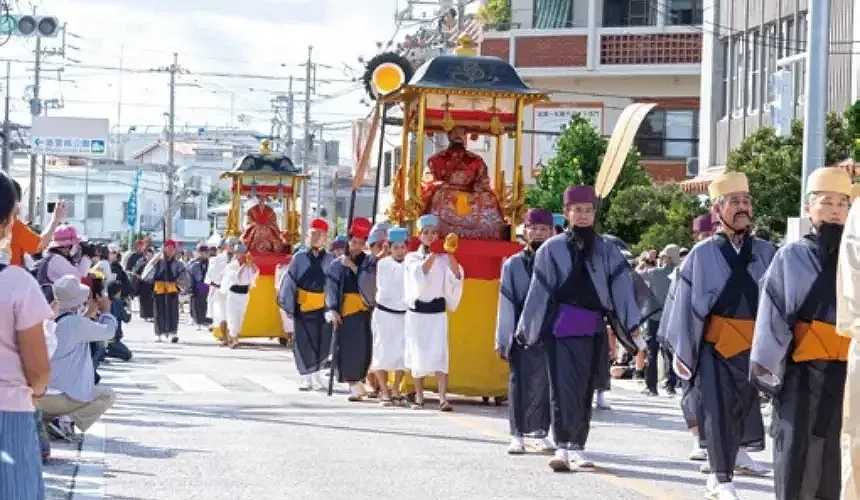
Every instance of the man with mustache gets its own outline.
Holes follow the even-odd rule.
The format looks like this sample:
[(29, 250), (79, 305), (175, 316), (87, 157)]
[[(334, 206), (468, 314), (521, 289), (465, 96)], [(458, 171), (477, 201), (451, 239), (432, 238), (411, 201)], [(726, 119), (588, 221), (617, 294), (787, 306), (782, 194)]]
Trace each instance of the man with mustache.
[(677, 281), (666, 300), (662, 321), (666, 322), (666, 338), (675, 356), (673, 368), (681, 379), (691, 381), (701, 396), (698, 420), (700, 437), (707, 447), (710, 473), (707, 482), (707, 497), (724, 500), (737, 498), (732, 481), (736, 465), (749, 473), (767, 473), (743, 451), (764, 449), (764, 432), (757, 390), (749, 380), (749, 357), (759, 296), (758, 284), (774, 256), (775, 250), (770, 243), (759, 240), (751, 235), (753, 207), (746, 175), (731, 171), (715, 178), (708, 187), (713, 209), (720, 221), (720, 229), (715, 236), (700, 242), (693, 248), (682, 265)]
[(564, 194), (565, 211), (570, 224), (568, 230), (547, 240), (536, 253), (533, 274), (515, 336), (531, 350), (542, 340), (545, 345), (549, 376), (553, 434), (558, 448), (548, 465), (555, 472), (569, 472), (572, 463), (576, 468), (593, 467), (593, 463), (584, 456), (584, 450), (590, 428), (593, 397), (596, 385), (601, 381), (602, 361), (607, 361), (607, 318), (613, 319), (613, 326), (619, 338), (630, 340), (638, 335), (640, 316), (629, 266), (618, 247), (594, 230), (597, 200), (594, 189), (589, 186), (570, 186)]
[(774, 478), (776, 499), (839, 498), (841, 465), (839, 451), (843, 396), (846, 377), (846, 363), (850, 339), (836, 334), (836, 278), (840, 242), (850, 206), (851, 178), (840, 168), (818, 168), (808, 178), (805, 210), (813, 226), (812, 231), (799, 241), (787, 244), (777, 252), (762, 283), (754, 340), (750, 356), (751, 378), (774, 397), (773, 433), (776, 445), (774, 451)]
[(521, 252), (510, 257), (503, 263), (498, 310), (495, 349), (502, 359), (510, 363), (509, 397), (510, 401), (509, 414), (511, 437), (508, 454), (525, 454), (524, 435), (543, 435), (542, 449), (549, 451), (555, 448), (549, 435), (550, 416), (549, 393), (549, 382), (547, 374), (547, 366), (543, 344), (539, 343), (527, 350), (514, 336), (533, 273), (535, 254), (542, 244), (555, 233), (552, 212), (539, 208), (531, 208), (526, 215), (524, 234), (527, 245)]

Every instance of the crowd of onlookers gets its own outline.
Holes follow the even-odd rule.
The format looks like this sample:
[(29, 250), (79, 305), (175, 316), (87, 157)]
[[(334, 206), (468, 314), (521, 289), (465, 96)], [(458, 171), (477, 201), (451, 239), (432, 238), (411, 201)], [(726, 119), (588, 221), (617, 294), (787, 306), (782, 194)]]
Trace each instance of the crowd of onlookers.
[(138, 292), (138, 277), (152, 251), (144, 251), (134, 266), (123, 265), (123, 256), (118, 246), (83, 241), (73, 226), (64, 224), (65, 205), (58, 203), (47, 226), (41, 233), (19, 219), (20, 185), (4, 174), (0, 174), (0, 457), (0, 498), (44, 498), (41, 464), (50, 457), (51, 440), (81, 440), (77, 431), (86, 431), (114, 404), (115, 396), (112, 390), (100, 385), (99, 366), (110, 358), (128, 361), (133, 355), (123, 341), (122, 324), (131, 320), (130, 301)]

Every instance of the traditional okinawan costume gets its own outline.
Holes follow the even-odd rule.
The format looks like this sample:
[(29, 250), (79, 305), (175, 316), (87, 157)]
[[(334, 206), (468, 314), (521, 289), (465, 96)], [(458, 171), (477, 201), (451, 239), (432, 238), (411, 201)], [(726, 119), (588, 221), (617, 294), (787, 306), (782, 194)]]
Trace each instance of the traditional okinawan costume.
[[(495, 348), (510, 364), (509, 394), (509, 420), (510, 432), (515, 438), (525, 436), (545, 437), (549, 434), (550, 418), (549, 381), (546, 356), (543, 342), (539, 341), (528, 349), (515, 338), (516, 329), (524, 306), (531, 281), (535, 262), (535, 248), (527, 246), (522, 251), (506, 259), (502, 268), (495, 342)], [(526, 216), (525, 225), (545, 225), (554, 230), (552, 214), (544, 209), (530, 209)], [(510, 448), (510, 452), (521, 452), (521, 440), (517, 440), (517, 446)]]
[(467, 150), (463, 142), (452, 141), (447, 149), (431, 156), (428, 163), (433, 180), (423, 186), (424, 212), (439, 216), (439, 234), (456, 233), (460, 238), (501, 240), (504, 222), (498, 198), (491, 189), (487, 165), (480, 156)]
[(258, 204), (247, 211), (247, 218), (246, 227), (241, 237), (241, 241), (247, 246), (250, 252), (265, 253), (279, 253), (283, 251), (286, 246), (283, 236), (278, 226), (277, 216), (274, 210), (266, 204), (265, 197), (260, 197)]
[(240, 337), (246, 312), (250, 290), (253, 286), (257, 276), (258, 271), (244, 245), (240, 243), (236, 246), (234, 258), (225, 270), (221, 285), (221, 289), (225, 291), (225, 309), (228, 334), (234, 341)]
[[(438, 255), (429, 271), (425, 273), (422, 269), (424, 262), (430, 255), (431, 250), (423, 247), (407, 255), (405, 260), (404, 293), (408, 309), (405, 316), (405, 365), (415, 379), (449, 371), (448, 324), (447, 312), (456, 310), (461, 300), (463, 288), (463, 272), (461, 266), (459, 279), (451, 270), (447, 255)], [(419, 230), (430, 226), (439, 227), (439, 218), (429, 214), (419, 218), (418, 225)]]
[[(841, 495), (842, 500), (860, 500), (860, 203), (854, 201), (847, 220), (840, 248), (837, 276), (837, 332), (850, 340), (847, 364), (847, 378), (844, 394), (844, 398), (841, 443), (841, 476), (842, 480)], [(856, 191), (851, 194), (855, 196), (860, 194)]]
[(224, 248), (215, 257), (210, 257), (208, 268), (206, 274), (205, 281), (209, 286), (208, 313), (214, 324), (219, 325), (226, 320), (225, 304), (226, 298), (226, 291), (221, 288), (224, 272), (232, 257), (230, 248)]
[[(310, 376), (322, 369), (323, 362), (329, 357), (332, 332), (331, 325), (326, 322), (324, 316), (326, 309), (325, 299), (326, 271), (335, 258), (323, 248), (305, 248), (297, 252), (290, 261), (278, 295), (278, 302), (283, 311), (293, 320), (294, 332), (293, 350), (297, 370), (301, 375), (306, 376), (305, 383), (310, 382)], [(310, 225), (311, 229), (328, 232), (328, 223), (322, 219), (314, 219)]]
[[(197, 326), (208, 325), (208, 306), (209, 286), (205, 279), (208, 272), (209, 258), (205, 256), (198, 256), (188, 265), (188, 271), (191, 281), (191, 290), (190, 309), (192, 318)], [(204, 255), (208, 254), (208, 248), (200, 244), (196, 250)]]
[[(776, 498), (780, 500), (823, 499), (839, 499), (841, 469), (839, 447), (849, 339), (836, 334), (836, 279), (842, 224), (822, 223), (799, 241), (790, 243), (778, 250), (763, 280), (750, 362), (752, 378), (764, 389), (774, 395), (774, 412), (771, 430), (774, 440), (774, 478)], [(851, 193), (851, 179), (843, 170), (836, 168), (819, 168), (807, 179), (807, 193), (840, 193), (848, 199)]]
[[(335, 313), (340, 316), (341, 322), (334, 333), (337, 337), (333, 354), (333, 366), (336, 371), (339, 381), (354, 384), (365, 378), (371, 362), (373, 341), (371, 329), (371, 310), (374, 306), (376, 293), (376, 258), (363, 252), (353, 255), (348, 253), (343, 257), (332, 262), (326, 272), (325, 303), (327, 309), (326, 318), (331, 321)], [(370, 232), (370, 222), (362, 218), (358, 218), (353, 221), (348, 237), (359, 239), (364, 243)], [(343, 259), (350, 259), (356, 270), (351, 269)]]
[[(551, 391), (552, 427), (558, 450), (550, 465), (556, 471), (569, 470), (568, 450), (574, 450), (573, 459), (579, 467), (592, 465), (581, 452), (585, 447), (590, 428), (594, 390), (601, 373), (600, 360), (606, 360), (607, 338), (606, 331), (607, 319), (611, 319), (620, 338), (627, 338), (639, 327), (640, 314), (628, 265), (618, 247), (594, 232), (593, 227), (571, 227), (567, 232), (555, 236), (544, 243), (535, 255), (534, 274), (524, 306), (517, 331), (530, 348), (543, 340), (546, 349)], [(565, 205), (597, 203), (593, 188), (586, 186), (571, 186), (565, 193)]]
[[(189, 289), (190, 285), (185, 267), (175, 256), (168, 258), (163, 253), (154, 258), (147, 265), (142, 277), (143, 280), (152, 283), (154, 296), (155, 314), (154, 331), (159, 338), (163, 335), (171, 336), (171, 341), (175, 343), (179, 340), (177, 336), (179, 317), (179, 294), (181, 290)], [(165, 249), (171, 247), (175, 249), (177, 245), (175, 241), (169, 240), (164, 243)]]
[[(699, 243), (690, 251), (666, 300), (662, 320), (666, 339), (675, 357), (674, 369), (681, 378), (692, 382), (701, 400), (697, 412), (699, 435), (707, 449), (710, 469), (719, 483), (731, 483), (739, 450), (761, 450), (764, 446), (764, 432), (757, 390), (749, 380), (749, 357), (759, 296), (758, 284), (773, 258), (775, 250), (772, 244), (746, 234), (738, 248), (724, 232)], [(749, 193), (747, 178), (741, 173), (727, 173), (713, 180), (709, 188), (711, 198), (715, 201), (733, 193)], [(709, 479), (709, 489), (718, 487)]]
[[(372, 320), (373, 342), (371, 370), (399, 371), (405, 369), (405, 343), (404, 336), (406, 311), (408, 307), (404, 298), (404, 283), (405, 259), (399, 261), (391, 255), (377, 261), (376, 288), (376, 305), (373, 311)], [(389, 229), (387, 235), (390, 243), (406, 243), (408, 235), (407, 229), (397, 227)]]

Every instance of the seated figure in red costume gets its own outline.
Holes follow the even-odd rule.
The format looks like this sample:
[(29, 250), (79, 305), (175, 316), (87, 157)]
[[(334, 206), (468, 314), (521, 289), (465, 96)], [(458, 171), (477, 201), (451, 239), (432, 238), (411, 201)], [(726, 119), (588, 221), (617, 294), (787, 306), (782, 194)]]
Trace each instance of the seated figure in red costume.
[(241, 239), (251, 253), (282, 253), (286, 247), (286, 243), (279, 228), (276, 213), (267, 203), (266, 195), (259, 195), (258, 204), (248, 210), (245, 229), (242, 235)]
[(465, 239), (502, 239), (505, 224), (498, 198), (491, 189), (487, 166), (481, 157), (467, 150), (465, 146), (466, 132), (463, 127), (457, 127), (448, 133), (449, 147), (445, 150), (435, 154), (428, 160), (432, 181), (424, 183), (422, 197), (424, 205), (423, 213), (432, 213), (440, 219), (439, 233), (443, 234), (454, 233)]

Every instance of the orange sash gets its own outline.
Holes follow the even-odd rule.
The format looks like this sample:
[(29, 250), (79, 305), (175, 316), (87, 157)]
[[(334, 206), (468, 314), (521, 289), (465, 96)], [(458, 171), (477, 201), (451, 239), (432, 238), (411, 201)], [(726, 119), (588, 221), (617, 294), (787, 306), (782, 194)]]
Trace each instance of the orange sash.
[(364, 312), (369, 310), (358, 293), (345, 293), (343, 299), (342, 309), (341, 314), (343, 318), (360, 312)]
[(847, 361), (848, 352), (851, 338), (842, 337), (837, 334), (834, 325), (818, 321), (809, 322), (799, 321), (795, 323), (794, 332), (795, 343), (792, 358), (795, 362), (801, 362), (814, 360), (837, 361)]
[(714, 344), (715, 349), (725, 358), (730, 358), (736, 355), (751, 349), (755, 323), (755, 320), (749, 320), (729, 318), (716, 315), (710, 315), (705, 331), (704, 340), (710, 343)]
[(153, 290), (154, 294), (158, 295), (179, 293), (179, 291), (176, 282), (155, 281), (153, 285)]
[(325, 296), (323, 292), (312, 292), (299, 288), (297, 296), (297, 301), (300, 307), (300, 311), (304, 313), (321, 310), (325, 307)]

